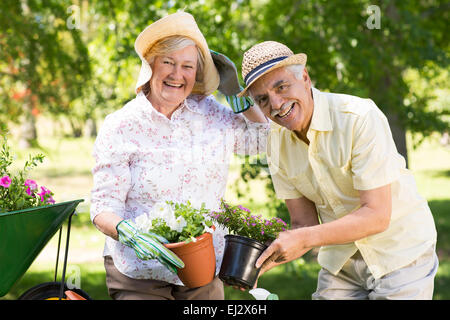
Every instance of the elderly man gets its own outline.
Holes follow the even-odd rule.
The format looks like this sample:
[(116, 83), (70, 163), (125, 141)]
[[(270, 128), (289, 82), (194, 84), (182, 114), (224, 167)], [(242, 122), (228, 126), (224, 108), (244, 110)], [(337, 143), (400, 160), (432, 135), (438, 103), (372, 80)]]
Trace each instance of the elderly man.
[(434, 221), (426, 200), (418, 194), (413, 176), (406, 168), (404, 158), (397, 152), (386, 117), (371, 100), (348, 95), (322, 92), (313, 87), (305, 65), (307, 58), (303, 53), (295, 54), (284, 45), (273, 41), (267, 41), (254, 46), (245, 53), (242, 65), (242, 73), (246, 86), (239, 96), (250, 95), (272, 123), (267, 149), (268, 162), (277, 197), (284, 199), (290, 214), (292, 229), (281, 233), (259, 258), (255, 266), (262, 267), (261, 274), (274, 266), (299, 258), (313, 247), (320, 247), (318, 261), (322, 268), (318, 277), (318, 287), (312, 299), (432, 299), (434, 279), (438, 266), (438, 260), (435, 252), (436, 232)]

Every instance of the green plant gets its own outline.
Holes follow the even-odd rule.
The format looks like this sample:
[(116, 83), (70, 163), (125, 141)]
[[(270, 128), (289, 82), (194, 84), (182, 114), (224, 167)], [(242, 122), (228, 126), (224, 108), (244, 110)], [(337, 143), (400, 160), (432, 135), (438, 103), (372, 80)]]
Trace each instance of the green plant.
[(53, 194), (50, 190), (43, 186), (39, 189), (36, 181), (27, 178), (27, 174), (40, 163), (43, 163), (44, 155), (40, 154), (33, 156), (29, 155), (28, 159), (25, 163), (23, 169), (18, 171), (16, 174), (12, 174), (9, 168), (13, 162), (14, 158), (10, 151), (7, 141), (6, 135), (2, 135), (3, 141), (0, 153), (0, 212), (6, 212), (24, 209), (31, 207), (39, 206), (54, 203)]
[(261, 215), (252, 215), (250, 210), (240, 205), (236, 206), (229, 206), (222, 198), (221, 203), (221, 212), (212, 212), (209, 216), (220, 224), (229, 229), (230, 233), (248, 237), (263, 243), (275, 240), (279, 233), (286, 230), (288, 226), (281, 218), (275, 217), (268, 219), (263, 218)]
[(135, 220), (137, 226), (140, 230), (148, 232), (149, 231), (162, 236), (172, 243), (184, 241), (188, 242), (197, 240), (194, 238), (206, 232), (213, 232), (212, 225), (212, 221), (207, 218), (210, 211), (205, 208), (203, 203), (200, 209), (193, 207), (189, 201), (186, 204), (182, 203), (175, 203), (170, 201), (162, 202), (156, 204), (151, 211), (142, 215), (138, 216)]

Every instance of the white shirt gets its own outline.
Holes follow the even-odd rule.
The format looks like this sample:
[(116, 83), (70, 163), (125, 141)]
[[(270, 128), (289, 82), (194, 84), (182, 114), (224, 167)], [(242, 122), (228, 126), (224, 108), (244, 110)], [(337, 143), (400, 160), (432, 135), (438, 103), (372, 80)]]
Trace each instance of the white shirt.
[[(241, 114), (234, 114), (232, 110), (220, 104), (211, 96), (190, 95), (185, 101), (183, 105), (174, 112), (170, 119), (156, 111), (141, 91), (136, 97), (121, 109), (107, 116), (95, 142), (93, 154), (95, 161), (93, 171), (94, 185), (91, 195), (91, 221), (102, 211), (111, 211), (126, 219), (134, 219), (138, 216), (149, 211), (156, 202), (170, 200), (176, 202), (184, 202), (188, 200), (195, 206), (200, 206), (203, 201), (209, 210), (218, 210), (226, 189), (229, 163), (232, 153), (245, 154), (256, 154), (265, 151), (267, 134), (269, 129), (269, 123), (252, 123)], [(156, 260), (139, 260), (132, 249), (107, 236), (103, 255), (111, 255), (118, 270), (131, 278), (160, 280), (175, 284), (182, 285), (178, 277), (170, 272)], [(218, 227), (213, 237), (216, 257), (216, 272), (219, 271), (223, 255), (225, 230)]]

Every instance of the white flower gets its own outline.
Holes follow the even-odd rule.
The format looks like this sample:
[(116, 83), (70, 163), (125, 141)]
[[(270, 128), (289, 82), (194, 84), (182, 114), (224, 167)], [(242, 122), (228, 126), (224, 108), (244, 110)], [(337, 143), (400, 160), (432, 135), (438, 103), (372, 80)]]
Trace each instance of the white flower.
[(176, 231), (180, 233), (187, 224), (187, 223), (183, 216), (179, 216), (179, 217), (175, 219), (171, 219), (170, 221), (166, 221), (167, 224), (171, 229)]
[(212, 234), (214, 231), (215, 230), (211, 227), (208, 227), (205, 222), (202, 222), (202, 223), (204, 227), (205, 232), (208, 232)]
[(135, 222), (137, 227), (139, 231), (144, 232), (145, 232), (149, 231), (152, 227), (152, 222), (151, 220), (146, 213), (143, 214), (135, 218)]
[(256, 300), (266, 300), (267, 298), (270, 294), (270, 292), (263, 288), (256, 288), (248, 291)]
[(166, 221), (166, 222), (171, 219), (174, 218), (174, 211), (172, 207), (172, 206), (165, 202), (158, 202), (153, 208), (150, 214), (150, 218), (153, 219), (160, 218)]
[(178, 232), (182, 232), (183, 228), (187, 225), (187, 223), (184, 218), (185, 217), (179, 216), (178, 219), (175, 215), (175, 212), (172, 206), (165, 202), (158, 202), (153, 208), (151, 215), (151, 219), (162, 219), (170, 229), (174, 230)]

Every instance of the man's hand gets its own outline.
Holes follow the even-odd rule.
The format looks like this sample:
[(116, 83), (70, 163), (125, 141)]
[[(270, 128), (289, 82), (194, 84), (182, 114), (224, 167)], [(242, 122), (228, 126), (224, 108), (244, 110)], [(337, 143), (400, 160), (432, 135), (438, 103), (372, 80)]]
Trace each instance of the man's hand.
[(312, 248), (307, 247), (303, 239), (308, 236), (305, 228), (299, 228), (297, 229), (281, 232), (278, 237), (261, 255), (256, 262), (255, 266), (258, 268), (261, 267), (260, 275), (276, 266), (296, 259), (302, 256)]

